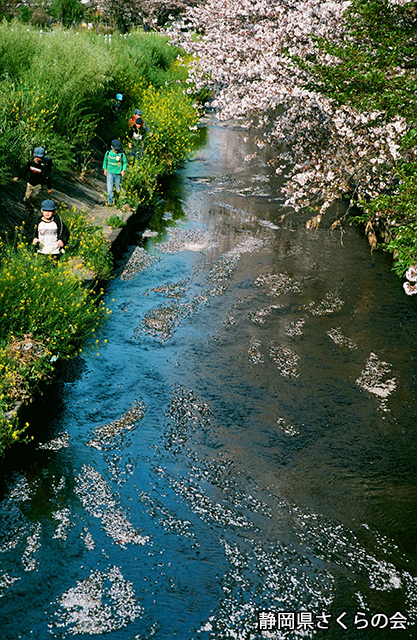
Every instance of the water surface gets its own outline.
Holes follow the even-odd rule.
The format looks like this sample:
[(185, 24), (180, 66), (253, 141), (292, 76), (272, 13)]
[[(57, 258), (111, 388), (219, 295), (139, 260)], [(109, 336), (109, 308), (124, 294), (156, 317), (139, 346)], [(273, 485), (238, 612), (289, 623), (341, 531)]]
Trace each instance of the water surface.
[[(136, 247), (131, 247), (105, 297), (112, 314), (100, 338), (75, 364), (65, 383), (56, 386), (31, 410), (35, 444), (5, 466), (0, 513), (0, 640), (70, 638), (122, 640), (205, 640), (233, 638), (414, 638), (417, 612), (415, 366), (415, 300), (404, 295), (386, 254), (371, 253), (358, 229), (346, 227), (344, 235), (329, 231), (330, 221), (343, 212), (340, 204), (316, 234), (305, 230), (306, 215), (285, 215), (279, 179), (268, 164), (268, 150), (258, 151), (245, 133), (226, 126), (209, 126), (208, 143), (171, 183), (166, 203)], [(260, 612), (305, 612), (298, 629), (272, 627), (268, 633), (257, 631)], [(405, 630), (394, 628), (397, 613), (408, 622)]]

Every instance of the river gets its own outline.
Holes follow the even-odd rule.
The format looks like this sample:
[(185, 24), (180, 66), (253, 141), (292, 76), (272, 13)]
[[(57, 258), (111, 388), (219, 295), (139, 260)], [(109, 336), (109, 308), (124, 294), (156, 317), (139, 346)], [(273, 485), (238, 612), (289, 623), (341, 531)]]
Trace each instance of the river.
[(372, 254), (359, 229), (345, 225), (343, 236), (328, 227), (343, 205), (337, 205), (316, 233), (305, 229), (307, 214), (285, 215), (280, 179), (268, 163), (270, 151), (257, 149), (246, 132), (227, 125), (209, 125), (206, 143), (172, 181), (164, 207), (122, 261), (104, 296), (113, 313), (99, 336), (69, 370), (30, 411), (34, 444), (13, 454), (3, 467), (0, 509), (0, 640), (71, 638), (121, 640), (194, 640), (271, 638), (416, 638), (417, 602), (416, 513), (416, 381), (415, 300), (406, 296), (391, 269), (391, 257), (379, 251)]

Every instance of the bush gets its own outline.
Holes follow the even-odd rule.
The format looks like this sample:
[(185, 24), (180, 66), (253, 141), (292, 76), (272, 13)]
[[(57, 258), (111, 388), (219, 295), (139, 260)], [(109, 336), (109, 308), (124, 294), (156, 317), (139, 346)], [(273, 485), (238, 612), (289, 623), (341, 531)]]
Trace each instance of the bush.
[(0, 385), (0, 451), (2, 447), (1, 432), (7, 440), (11, 428), (15, 431), (13, 420), (8, 420), (5, 414), (12, 409), (18, 400), (30, 399), (39, 381), (48, 377), (53, 369), (53, 363), (59, 358), (70, 358), (78, 354), (86, 337), (96, 330), (106, 316), (104, 304), (72, 272), (65, 262), (56, 264), (52, 258), (35, 254), (32, 247), (23, 242), (20, 235), (15, 247), (9, 244), (1, 247), (0, 282), (0, 369), (2, 374)]
[(175, 170), (178, 166), (191, 152), (195, 135), (192, 130), (197, 124), (198, 115), (189, 96), (183, 94), (183, 90), (174, 86), (167, 89), (155, 90), (149, 86), (143, 97), (143, 116), (150, 129), (150, 133), (146, 138), (145, 152), (157, 168), (158, 174), (162, 175), (170, 173)]
[(81, 260), (78, 265), (95, 273), (98, 279), (105, 280), (110, 277), (113, 265), (113, 259), (109, 245), (103, 234), (103, 229), (89, 222), (87, 214), (83, 211), (79, 211), (74, 207), (70, 209), (62, 207), (58, 211), (62, 217), (70, 232), (70, 248), (64, 256), (63, 262), (65, 262), (67, 257), (78, 256)]
[(126, 225), (126, 221), (121, 217), (116, 214), (114, 214), (108, 218), (107, 223), (112, 229), (122, 228)]

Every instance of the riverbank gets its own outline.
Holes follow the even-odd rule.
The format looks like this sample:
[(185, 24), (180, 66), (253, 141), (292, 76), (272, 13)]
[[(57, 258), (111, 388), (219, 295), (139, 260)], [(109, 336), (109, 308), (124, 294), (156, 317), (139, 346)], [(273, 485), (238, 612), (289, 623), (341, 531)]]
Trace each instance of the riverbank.
[[(33, 252), (24, 237), (24, 228), (30, 228), (33, 216), (27, 214), (22, 203), (23, 186), (17, 184), (2, 194), (2, 209), (6, 208), (16, 225), (17, 239), (6, 241), (6, 245), (2, 247), (2, 259), (0, 269), (2, 284), (1, 302), (15, 322), (2, 327), (2, 349), (0, 353), (0, 366), (2, 373), (0, 388), (0, 453), (16, 441), (23, 439), (28, 424), (21, 424), (20, 417), (23, 407), (32, 401), (40, 385), (54, 378), (55, 364), (62, 358), (68, 358), (79, 353), (83, 342), (89, 332), (96, 331), (104, 319), (106, 312), (92, 286), (105, 274), (107, 278), (111, 275), (112, 253), (123, 228), (115, 229), (108, 224), (109, 219), (116, 214), (127, 223), (134, 212), (130, 209), (118, 212), (116, 208), (105, 206), (105, 179), (96, 169), (85, 181), (76, 176), (56, 176), (52, 197), (56, 203), (58, 211), (65, 217), (76, 218), (96, 236), (106, 267), (106, 274), (101, 273), (96, 264), (85, 263), (81, 255), (71, 256), (71, 248), (58, 267), (42, 262)], [(58, 326), (70, 325), (73, 339), (61, 340), (51, 345), (54, 329), (45, 317), (52, 312), (53, 324)], [(63, 297), (71, 301), (70, 309), (60, 303)], [(15, 317), (19, 308), (25, 318)], [(8, 237), (12, 238), (9, 224)], [(4, 333), (8, 333), (8, 338), (4, 339)]]
[[(22, 188), (17, 186), (4, 194), (9, 208), (20, 223), (20, 227), (15, 227), (18, 238), (2, 247), (2, 261), (0, 267), (0, 282), (5, 285), (0, 296), (2, 306), (21, 310), (24, 317), (15, 319), (9, 339), (0, 352), (0, 366), (3, 374), (0, 386), (0, 454), (15, 442), (24, 440), (28, 423), (22, 425), (20, 419), (23, 408), (33, 400), (39, 387), (54, 379), (56, 362), (78, 355), (89, 333), (98, 331), (110, 312), (101, 301), (102, 290), (97, 291), (97, 285), (110, 278), (113, 258), (119, 256), (130, 239), (137, 241), (137, 230), (143, 230), (155, 207), (155, 201), (151, 200), (134, 210), (127, 203), (119, 207), (107, 206), (105, 194), (106, 183), (98, 160), (88, 178), (76, 176), (58, 176), (54, 183), (52, 197), (57, 205), (57, 209), (73, 232), (70, 243), (78, 233), (79, 246), (73, 256), (70, 248), (58, 265), (41, 263), (24, 239), (23, 230), (31, 225), (31, 221), (21, 202)], [(53, 325), (64, 326), (57, 341), (52, 341), (50, 321), (45, 328), (46, 317), (51, 312), (51, 304), (54, 312)], [(91, 251), (91, 262), (83, 258), (82, 252), (86, 243), (82, 231), (87, 231), (90, 242), (95, 238), (96, 242)], [(22, 300), (6, 305), (5, 298), (12, 287)], [(68, 290), (66, 296), (71, 302), (69, 310), (60, 302), (66, 286)], [(38, 302), (46, 295), (48, 304)], [(55, 289), (59, 287), (59, 300)], [(6, 282), (1, 282), (4, 273)], [(69, 337), (66, 327), (70, 327)], [(75, 312), (76, 318), (69, 314)]]
[[(1, 127), (4, 132), (1, 143), (0, 180), (4, 188), (1, 196), (0, 233), (2, 237), (0, 272), (0, 367), (3, 374), (0, 389), (0, 455), (8, 446), (24, 438), (26, 425), (19, 425), (17, 408), (30, 401), (39, 385), (53, 378), (56, 361), (77, 356), (88, 336), (97, 331), (109, 312), (102, 303), (97, 287), (86, 287), (85, 283), (103, 282), (111, 277), (114, 251), (130, 218), (138, 217), (157, 201), (159, 180), (174, 171), (190, 152), (199, 113), (185, 84), (186, 70), (176, 63), (177, 52), (162, 36), (135, 34), (111, 42), (92, 35), (58, 30), (45, 33), (22, 29), (22, 25), (1, 25), (2, 43), (0, 49), (2, 104), (0, 110)], [(11, 178), (19, 173), (19, 167), (36, 146), (43, 146), (53, 159), (53, 199), (70, 232), (70, 242), (58, 265), (35, 256), (31, 245), (33, 217), (25, 211), (22, 201), (25, 187), (23, 181), (13, 182)], [(104, 153), (113, 138), (119, 138), (128, 156), (128, 168), (115, 207), (105, 206), (106, 187), (101, 165)], [(147, 126), (139, 159), (129, 155), (128, 121), (139, 104)], [(116, 87), (124, 96), (123, 105), (115, 110), (114, 98)], [(42, 60), (35, 54), (40, 44), (43, 54)], [(46, 61), (54, 59), (57, 63), (46, 69)], [(89, 63), (80, 67), (80, 57)]]

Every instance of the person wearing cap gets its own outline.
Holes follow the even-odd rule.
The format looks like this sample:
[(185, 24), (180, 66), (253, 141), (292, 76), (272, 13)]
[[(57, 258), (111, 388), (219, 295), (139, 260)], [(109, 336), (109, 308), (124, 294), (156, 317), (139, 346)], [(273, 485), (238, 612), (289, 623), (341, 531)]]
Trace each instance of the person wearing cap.
[(133, 113), (133, 115), (129, 120), (128, 124), (130, 129), (136, 124), (136, 120), (140, 117), (142, 117), (142, 113), (141, 110), (137, 109), (135, 109)]
[(33, 243), (37, 248), (37, 252), (44, 255), (51, 255), (58, 259), (61, 253), (68, 242), (69, 238), (69, 231), (62, 219), (59, 215), (55, 213), (56, 206), (53, 200), (44, 200), (41, 205), (41, 215), (35, 225)]
[(130, 129), (128, 133), (128, 137), (134, 140), (142, 140), (143, 137), (145, 133), (145, 124), (142, 118), (138, 116), (137, 116), (133, 125)]
[(113, 190), (115, 186), (117, 192), (120, 192), (121, 179), (125, 174), (127, 167), (127, 159), (119, 140), (113, 140), (111, 143), (111, 149), (105, 153), (103, 164), (103, 169), (107, 182), (107, 201), (108, 205), (111, 205), (113, 201)]
[(123, 97), (122, 93), (117, 93), (114, 101), (112, 104), (112, 111), (114, 115), (115, 118), (118, 119), (122, 109)]
[(27, 210), (33, 210), (43, 185), (46, 184), (48, 194), (52, 194), (51, 177), (52, 160), (46, 157), (45, 149), (42, 147), (35, 147), (33, 157), (30, 161), (28, 161), (22, 170), (20, 175), (14, 178), (14, 182), (22, 178), (26, 179), (27, 183), (26, 191), (23, 200)]
[(142, 155), (143, 151), (143, 142), (145, 135), (147, 132), (146, 124), (145, 123), (140, 116), (136, 116), (136, 119), (134, 124), (128, 132), (128, 136), (131, 140), (128, 145), (130, 150), (129, 156), (139, 160)]

